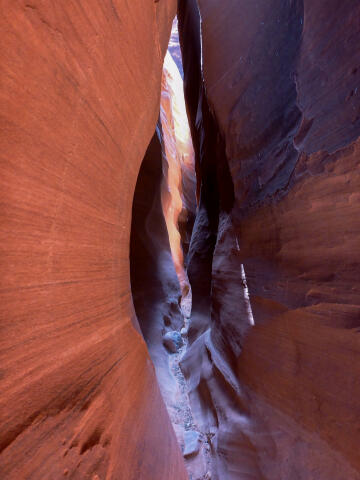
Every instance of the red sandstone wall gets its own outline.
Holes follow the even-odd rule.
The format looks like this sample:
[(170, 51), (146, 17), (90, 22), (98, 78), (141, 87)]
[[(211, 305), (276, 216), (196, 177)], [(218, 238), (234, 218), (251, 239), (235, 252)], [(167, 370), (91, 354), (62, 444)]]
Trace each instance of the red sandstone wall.
[(154, 371), (141, 336), (135, 329), (129, 278), (129, 243), (132, 199), (139, 167), (154, 130), (158, 115), (162, 65), (175, 9), (175, 1), (164, 0), (160, 2), (132, 0), (46, 2), (38, 0), (27, 1), (1, 1), (1, 94), (0, 99), (1, 121), (1, 255), (0, 446), (0, 475), (2, 479), (31, 480), (67, 478), (78, 479), (186, 479), (183, 461), (155, 380)]
[[(360, 201), (359, 138), (360, 134), (359, 55), (359, 5), (352, 1), (306, 0), (302, 1), (200, 0), (203, 70), (207, 97), (226, 145), (226, 155), (234, 188), (235, 200), (229, 215), (220, 212), (216, 246), (212, 259), (211, 296), (211, 321), (203, 322), (202, 331), (209, 330), (193, 344), (184, 363), (185, 371), (190, 380), (195, 413), (214, 429), (214, 472), (220, 480), (247, 478), (318, 480), (356, 480), (360, 478), (360, 457), (358, 453), (360, 403), (359, 398), (360, 350), (358, 334), (360, 323)], [(234, 289), (240, 264), (244, 265), (256, 327), (244, 336), (248, 321), (240, 289)], [(206, 232), (198, 221), (195, 226), (197, 238), (205, 238)], [(193, 98), (189, 92), (188, 100), (190, 107)], [(189, 251), (196, 248), (195, 240)]]

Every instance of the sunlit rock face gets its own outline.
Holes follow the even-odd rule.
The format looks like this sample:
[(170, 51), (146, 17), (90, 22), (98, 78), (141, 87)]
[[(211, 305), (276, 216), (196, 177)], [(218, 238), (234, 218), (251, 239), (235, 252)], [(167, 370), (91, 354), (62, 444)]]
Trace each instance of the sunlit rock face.
[[(182, 204), (181, 212), (176, 212), (177, 218), (177, 228), (180, 234), (182, 250), (185, 255), (183, 255), (183, 264), (186, 264), (188, 250), (190, 242), (197, 207), (196, 194), (195, 154), (190, 131), (191, 125), (188, 118), (185, 103), (183, 78), (184, 80), (182, 55), (179, 41), (178, 20), (177, 15), (173, 22), (171, 34), (168, 49), (169, 55), (165, 56), (163, 76), (163, 86), (161, 108), (162, 121), (165, 122), (164, 129), (165, 132), (169, 130), (168, 140), (173, 143), (178, 152), (177, 157), (170, 155), (171, 163), (171, 167), (178, 172), (178, 165), (180, 162), (181, 170), (180, 175), (181, 179), (180, 183), (178, 182)], [(170, 131), (165, 125), (170, 122), (171, 126)]]
[[(177, 65), (168, 51), (165, 57), (163, 71), (160, 110), (160, 117), (164, 151), (163, 165), (164, 177), (162, 184), (162, 205), (168, 232), (171, 249), (176, 271), (183, 291), (188, 290), (188, 281), (184, 269), (183, 245), (191, 234), (192, 222), (196, 210), (195, 195), (194, 151), (187, 117), (183, 89), (183, 82)], [(181, 232), (179, 229), (179, 219), (185, 225)], [(189, 223), (188, 233), (186, 227)]]
[(156, 382), (154, 370), (141, 334), (137, 331), (130, 290), (129, 253), (132, 200), (139, 169), (158, 119), (163, 58), (167, 47), (176, 2), (169, 0), (153, 1), (110, 2), (80, 0), (76, 2), (7, 2), (0, 20), (2, 45), (1, 64), (2, 159), (1, 164), (1, 274), (0, 477), (5, 480), (32, 480), (70, 478), (79, 480), (186, 479), (183, 460)]
[[(186, 219), (195, 212), (195, 187), (194, 154), (186, 111), (183, 88), (183, 83), (179, 70), (168, 49), (164, 60), (161, 85), (160, 112), (157, 128), (145, 155), (138, 177), (134, 195), (132, 219), (130, 258), (132, 294), (137, 317), (156, 369), (160, 387), (168, 407), (176, 403), (175, 397), (177, 388), (174, 377), (169, 368), (169, 356), (164, 344), (164, 337), (176, 330), (179, 335), (184, 322), (183, 313), (188, 313), (191, 306), (191, 295), (189, 291), (189, 283), (184, 268), (183, 239), (179, 227), (179, 215)], [(174, 31), (177, 24), (173, 23), (172, 32), (173, 37), (169, 44), (181, 60), (180, 47)]]
[(182, 78), (184, 77), (181, 53), (179, 42), (178, 21), (177, 15), (173, 22), (171, 34), (168, 49), (168, 51), (172, 57), (175, 62), (180, 74)]
[[(358, 167), (360, 130), (358, 80), (359, 70), (359, 6), (353, 2), (297, 1), (293, 2), (232, 0), (228, 2), (198, 0), (201, 15), (202, 55), (191, 47), (200, 35), (199, 13), (195, 1), (180, 1), (179, 28), (182, 42), (187, 105), (192, 119), (192, 128), (201, 188), (200, 204), (190, 248), (188, 273), (193, 289), (194, 313), (192, 345), (184, 362), (184, 371), (189, 380), (194, 411), (212, 434), (214, 449), (213, 476), (222, 480), (233, 479), (360, 479), (360, 459), (356, 446), (359, 442), (358, 420), (360, 412), (359, 390), (360, 350), (357, 331), (360, 324), (359, 262), (360, 258), (360, 172)], [(206, 98), (225, 148), (214, 159), (204, 153), (212, 141), (208, 137), (201, 72), (205, 82)], [(225, 155), (231, 179), (221, 180), (218, 173), (206, 176), (213, 161), (218, 165)], [(229, 209), (221, 206), (221, 185), (233, 186), (234, 197)], [(205, 193), (210, 187), (219, 201), (213, 206)], [(205, 239), (213, 239), (213, 248)]]

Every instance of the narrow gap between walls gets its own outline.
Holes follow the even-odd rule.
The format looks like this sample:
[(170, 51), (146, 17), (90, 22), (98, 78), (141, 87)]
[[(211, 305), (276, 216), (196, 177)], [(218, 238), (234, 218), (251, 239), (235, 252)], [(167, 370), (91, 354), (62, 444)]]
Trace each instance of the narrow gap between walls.
[[(184, 322), (181, 330), (167, 333), (169, 341), (174, 334), (175, 342), (168, 344), (170, 370), (177, 383), (172, 403), (168, 403), (168, 411), (183, 453), (190, 480), (201, 480), (210, 479), (210, 448), (207, 437), (200, 430), (192, 414), (188, 393), (187, 383), (181, 370), (180, 363), (186, 352), (188, 344), (188, 332), (191, 310), (191, 288), (185, 269), (186, 257), (196, 213), (196, 191), (195, 156), (185, 104), (182, 59), (179, 42), (177, 18), (174, 18), (168, 51), (165, 57), (163, 70), (160, 111), (163, 146), (163, 165), (162, 206), (169, 236), (170, 247), (182, 294), (181, 307)], [(176, 338), (180, 342), (176, 346)]]
[(175, 18), (168, 50), (164, 62), (161, 91), (160, 117), (156, 131), (149, 146), (140, 170), (134, 196), (130, 256), (132, 294), (138, 320), (156, 371), (159, 386), (184, 457), (190, 480), (210, 480), (210, 448), (205, 435), (201, 433), (192, 415), (186, 382), (180, 367), (180, 363), (187, 350), (189, 325), (191, 312), (191, 290), (186, 271), (186, 254), (189, 247), (192, 229), (196, 213), (196, 185), (194, 153), (184, 99), (182, 62), (177, 29), (177, 18)]

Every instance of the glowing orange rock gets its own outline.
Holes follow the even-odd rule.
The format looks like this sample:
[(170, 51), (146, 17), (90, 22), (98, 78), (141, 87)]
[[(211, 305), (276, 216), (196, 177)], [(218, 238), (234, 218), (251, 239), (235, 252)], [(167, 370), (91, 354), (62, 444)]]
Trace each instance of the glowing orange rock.
[(139, 167), (157, 123), (162, 65), (176, 5), (174, 0), (163, 0), (158, 3), (135, 0), (129, 2), (113, 1), (34, 2), (6, 2), (0, 21), (2, 45), (0, 66), (2, 127), (1, 140), (1, 210), (0, 387), (0, 477), (4, 480), (74, 479), (131, 480), (186, 478), (182, 456), (164, 406), (144, 341), (133, 325), (134, 315), (129, 282), (129, 243), (132, 200)]
[(162, 81), (161, 103), (160, 116), (164, 140), (165, 154), (169, 167), (164, 174), (162, 193), (162, 199), (163, 209), (169, 235), (170, 244), (176, 270), (182, 289), (188, 284), (183, 265), (183, 255), (178, 224), (178, 217), (183, 208), (182, 189), (182, 177), (184, 168), (194, 173), (194, 152), (188, 123), (183, 90), (183, 83), (178, 68), (168, 51), (165, 57)]

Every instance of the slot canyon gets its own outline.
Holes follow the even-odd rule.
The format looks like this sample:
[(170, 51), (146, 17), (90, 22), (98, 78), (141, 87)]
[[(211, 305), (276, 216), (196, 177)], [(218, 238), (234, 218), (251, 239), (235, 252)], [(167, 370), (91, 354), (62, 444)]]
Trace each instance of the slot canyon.
[(0, 195), (0, 480), (360, 480), (360, 2), (351, 0), (1, 0), (0, 101), (1, 129)]

